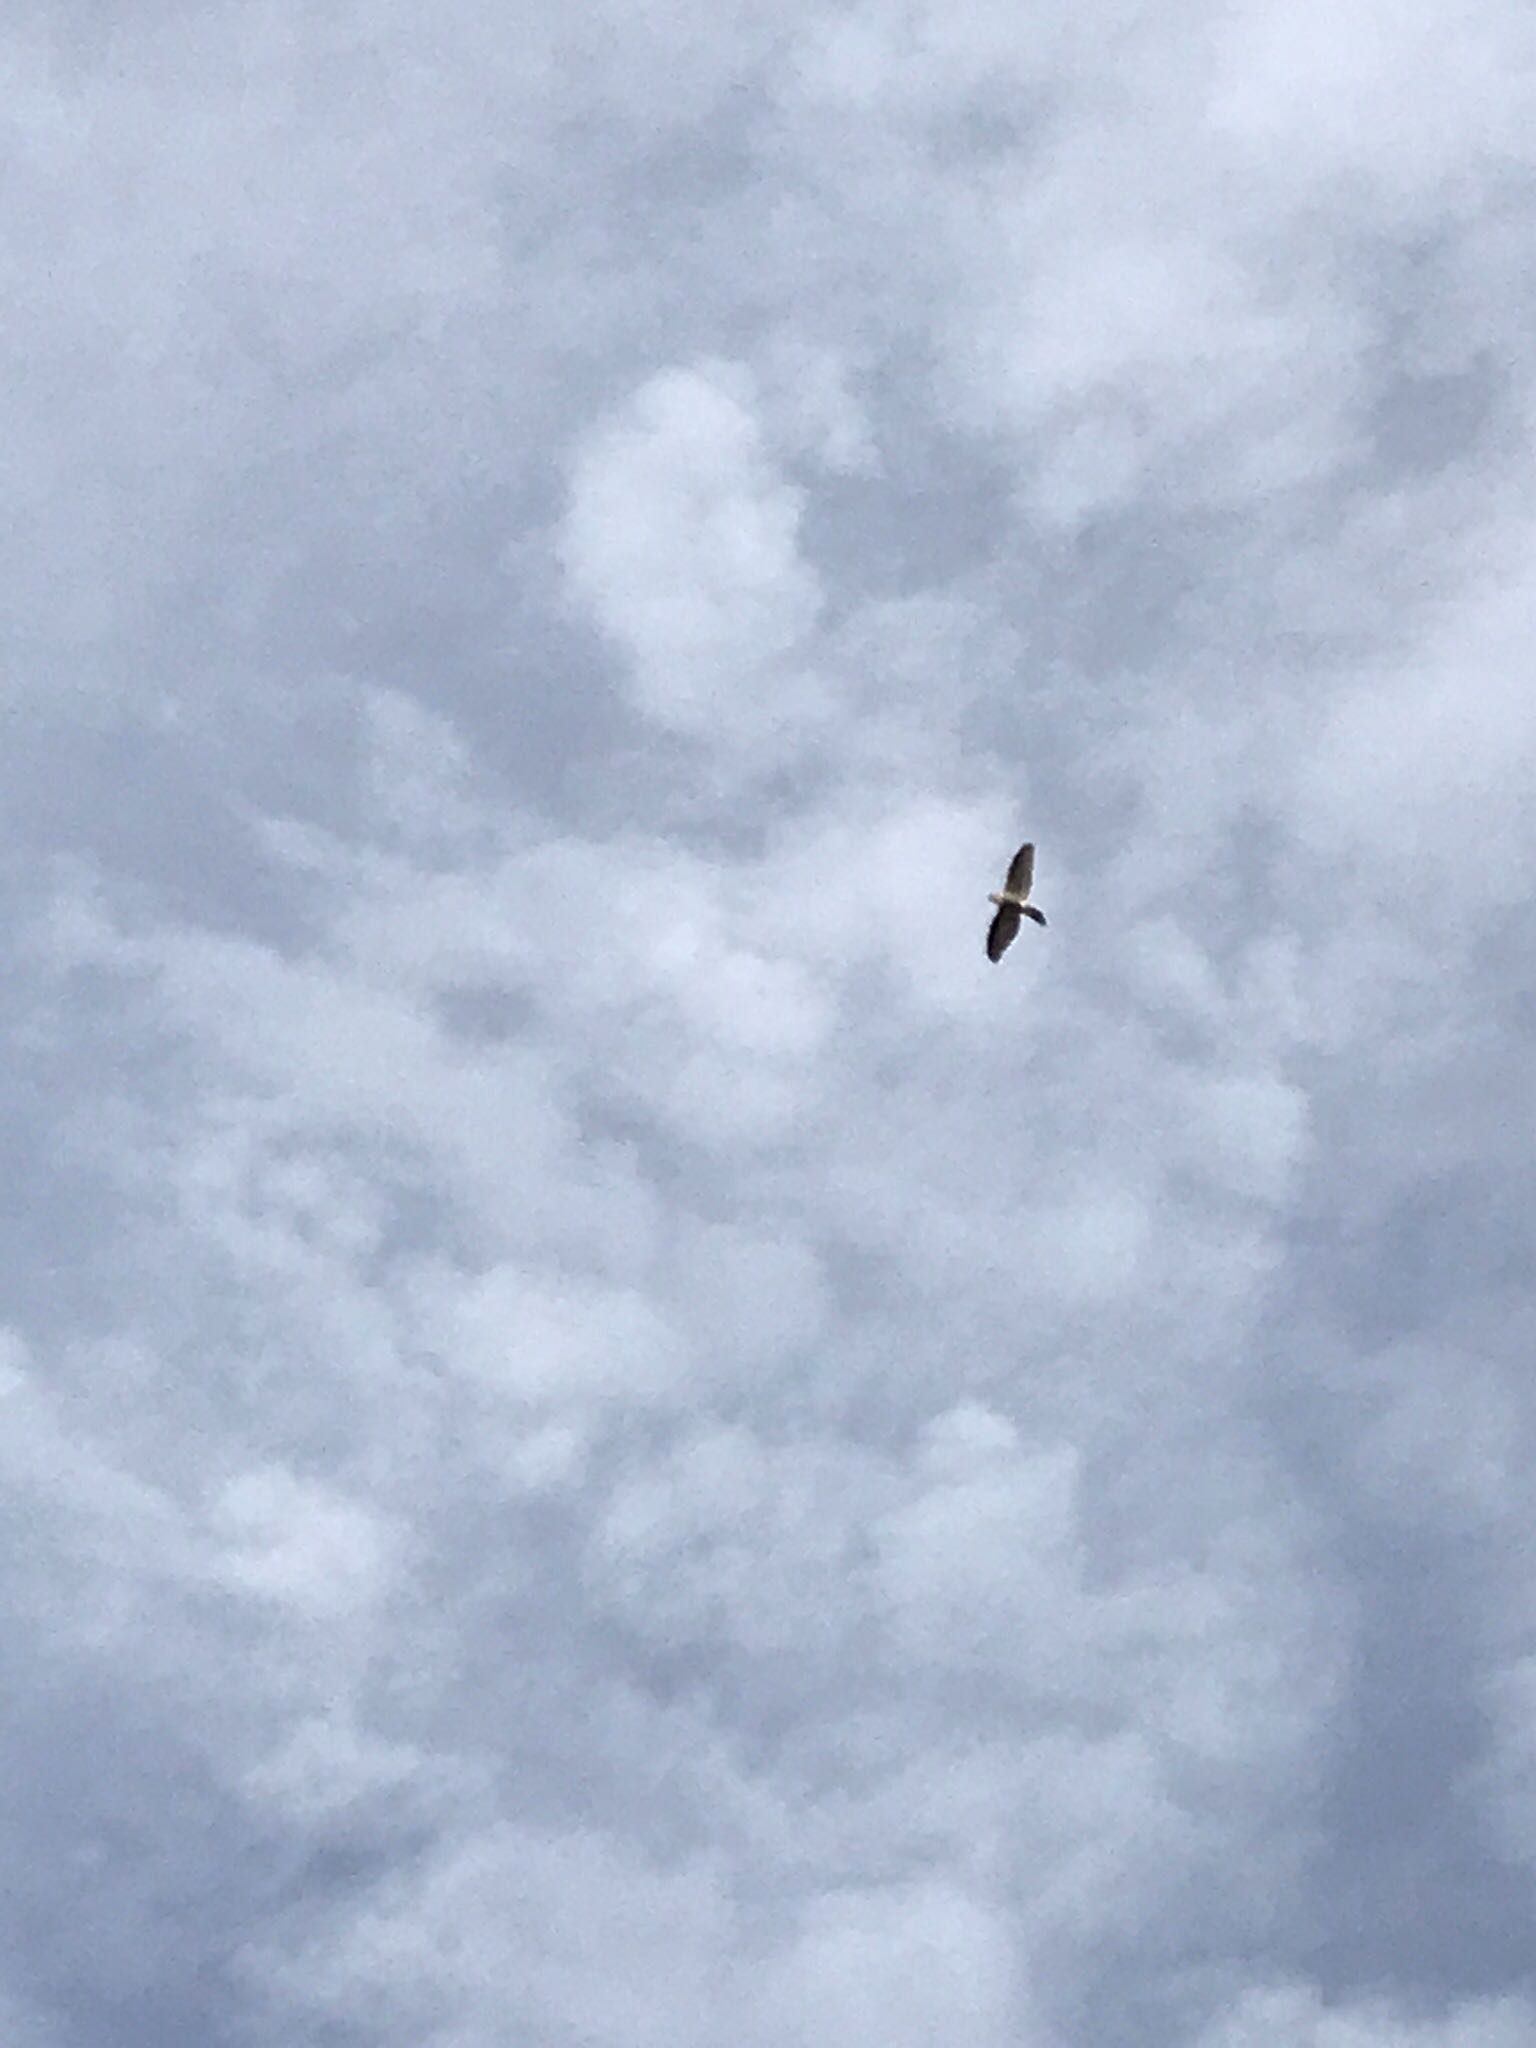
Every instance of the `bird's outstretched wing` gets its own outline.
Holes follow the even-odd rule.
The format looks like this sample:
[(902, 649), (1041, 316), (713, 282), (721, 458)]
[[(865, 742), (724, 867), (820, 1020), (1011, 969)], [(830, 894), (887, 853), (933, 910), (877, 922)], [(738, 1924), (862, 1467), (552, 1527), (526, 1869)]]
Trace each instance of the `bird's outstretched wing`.
[(1020, 847), (1010, 864), (1005, 885), (1008, 893), (1026, 897), (1032, 885), (1035, 849), (1032, 841)]
[(992, 920), (987, 935), (986, 948), (988, 959), (994, 962), (1000, 959), (1019, 931), (1021, 920), (1021, 913), (1017, 905), (1005, 904), (998, 908)]

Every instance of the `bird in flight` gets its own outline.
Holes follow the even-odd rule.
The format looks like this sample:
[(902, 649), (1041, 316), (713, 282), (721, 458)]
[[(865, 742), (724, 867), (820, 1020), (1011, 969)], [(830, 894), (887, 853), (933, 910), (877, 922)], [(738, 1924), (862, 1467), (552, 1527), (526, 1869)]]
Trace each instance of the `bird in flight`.
[(1015, 854), (1010, 864), (1003, 890), (988, 897), (996, 909), (987, 934), (986, 947), (988, 959), (994, 962), (1000, 959), (1019, 931), (1021, 919), (1026, 916), (1044, 928), (1047, 922), (1043, 913), (1028, 901), (1033, 877), (1034, 843), (1026, 843)]

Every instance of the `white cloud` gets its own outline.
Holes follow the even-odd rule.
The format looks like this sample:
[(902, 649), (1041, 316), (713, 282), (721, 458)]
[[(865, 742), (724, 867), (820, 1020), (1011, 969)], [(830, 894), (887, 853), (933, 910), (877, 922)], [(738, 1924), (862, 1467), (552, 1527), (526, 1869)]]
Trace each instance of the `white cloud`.
[(661, 373), (642, 388), (621, 417), (594, 433), (577, 459), (561, 548), (572, 587), (632, 664), (637, 707), (666, 726), (690, 733), (789, 728), (814, 708), (787, 662), (814, 623), (820, 600), (813, 572), (802, 558), (798, 539), (804, 495), (783, 478), (764, 439), (751, 375), (738, 366), (719, 363)]
[(509, 2028), (533, 2040), (568, 2033), (604, 2044), (706, 2043), (731, 2010), (730, 1984), (717, 1959), (733, 1923), (730, 1908), (707, 1869), (657, 1869), (599, 1832), (554, 1834), (505, 1823), (437, 1855), (417, 1879), (392, 1885), (378, 1902), (334, 1935), (309, 1941), (301, 1962), (277, 1968), (259, 1953), (248, 1960), (258, 1983), (270, 1974), (301, 2003), (338, 2011), (395, 2036), (440, 2039), (472, 2048), (505, 2039)]
[(1313, 846), (1351, 864), (1351, 886), (1371, 894), (1376, 913), (1440, 956), (1460, 944), (1469, 916), (1523, 900), (1519, 878), (1532, 858), (1531, 826), (1524, 796), (1536, 751), (1536, 709), (1520, 683), (1524, 628), (1533, 588), (1532, 534), (1523, 526), (1499, 536), (1497, 557), (1467, 565), (1469, 587), (1437, 610), (1414, 651), (1341, 692), (1316, 743), (1300, 756), (1300, 793)]
[[(1316, 313), (1269, 302), (1272, 286), (1194, 233), (1164, 242), (1112, 232), (1068, 254), (1046, 240), (1050, 186), (1005, 233), (1024, 259), (985, 285), (982, 303), (969, 305), (953, 351), (964, 391), (980, 394), (993, 419), (1044, 440), (1039, 469), (1022, 482), (1026, 504), (1045, 520), (1072, 526), (1125, 505), (1174, 458), (1197, 464), (1193, 493), (1200, 504), (1242, 501), (1313, 481), (1349, 454), (1350, 357), (1360, 342), (1347, 328), (1320, 333)], [(1026, 252), (1041, 243), (1052, 252), (1037, 270)]]
[(244, 1472), (221, 1485), (212, 1504), (212, 1522), (225, 1551), (219, 1570), (230, 1582), (307, 1620), (334, 1627), (355, 1611), (372, 1607), (388, 1589), (390, 1539), (376, 1516), (280, 1469)]
[(1013, 1943), (999, 1916), (950, 1889), (929, 1884), (883, 1893), (826, 1896), (815, 1903), (792, 1950), (770, 1975), (764, 2011), (758, 2023), (764, 2039), (806, 2046), (831, 2039), (888, 2042), (895, 2048), (936, 2048), (960, 2035), (984, 2048), (1006, 2042), (1025, 2048), (1046, 2048), (1051, 2035), (1031, 2023), (1017, 1986)]
[(925, 1460), (935, 1477), (916, 1498), (884, 1519), (875, 1538), (881, 1578), (897, 1630), (920, 1659), (997, 1665), (1015, 1671), (1028, 1690), (1055, 1691), (1062, 1660), (1070, 1662), (1077, 1647), (1070, 1613), (1080, 1594), (1081, 1565), (1076, 1531), (1076, 1457), (1069, 1448), (1022, 1452), (1001, 1420), (980, 1410), (961, 1410), (933, 1426)]
[(667, 1392), (687, 1366), (686, 1353), (653, 1305), (629, 1289), (595, 1287), (590, 1275), (548, 1276), (513, 1266), (499, 1266), (424, 1310), (423, 1323), (448, 1332), (446, 1348), (450, 1360), (507, 1397), (531, 1405), (579, 1403), (594, 1398), (645, 1400)]
[(1528, 26), (1514, 13), (1502, 16), (1457, 4), (1422, 8), (1408, 37), (1395, 12), (1370, 0), (1343, 13), (1317, 8), (1281, 27), (1256, 5), (1234, 9), (1216, 33), (1210, 119), (1218, 134), (1237, 141), (1274, 176), (1282, 178), (1299, 159), (1313, 178), (1364, 186), (1368, 196), (1387, 209), (1439, 203), (1447, 180), (1465, 176), (1471, 167), (1494, 173), (1529, 151), (1531, 46)]

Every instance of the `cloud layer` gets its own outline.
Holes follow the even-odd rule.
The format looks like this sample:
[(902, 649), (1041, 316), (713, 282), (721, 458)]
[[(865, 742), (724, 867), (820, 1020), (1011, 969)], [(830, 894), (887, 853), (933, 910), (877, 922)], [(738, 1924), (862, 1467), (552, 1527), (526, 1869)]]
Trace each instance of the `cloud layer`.
[[(898, 5), (537, 10), (229, 4), (194, 19), (36, 5), (0, 33), (14, 168), (4, 879), (15, 942), (5, 1001), (5, 1775), (15, 1870), (0, 2029), (23, 2048), (384, 2041), (458, 2048), (807, 2048), (834, 2040), (896, 2048), (1523, 2048), (1536, 2042), (1536, 1636), (1529, 1270), (1534, 699), (1524, 683), (1533, 570), (1530, 29), (1515, 8), (1317, 11), (1280, 32), (1269, 9)], [(1026, 835), (1051, 925), (988, 966), (985, 894)]]

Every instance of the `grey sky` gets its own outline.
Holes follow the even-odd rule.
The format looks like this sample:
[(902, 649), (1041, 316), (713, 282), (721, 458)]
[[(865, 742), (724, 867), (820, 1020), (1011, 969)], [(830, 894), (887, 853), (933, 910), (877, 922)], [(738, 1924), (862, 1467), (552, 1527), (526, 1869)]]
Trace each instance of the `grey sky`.
[[(567, 7), (31, 2), (0, 27), (7, 171), (2, 869), (9, 928), (0, 1236), (4, 1926), (0, 2026), (7, 2048), (825, 2048), (1536, 2048), (1536, 1428), (1531, 1271), (1533, 1043), (1536, 29), (1512, 3), (1008, 7), (995, 0)], [(1051, 926), (986, 964), (987, 894), (1026, 835)]]

